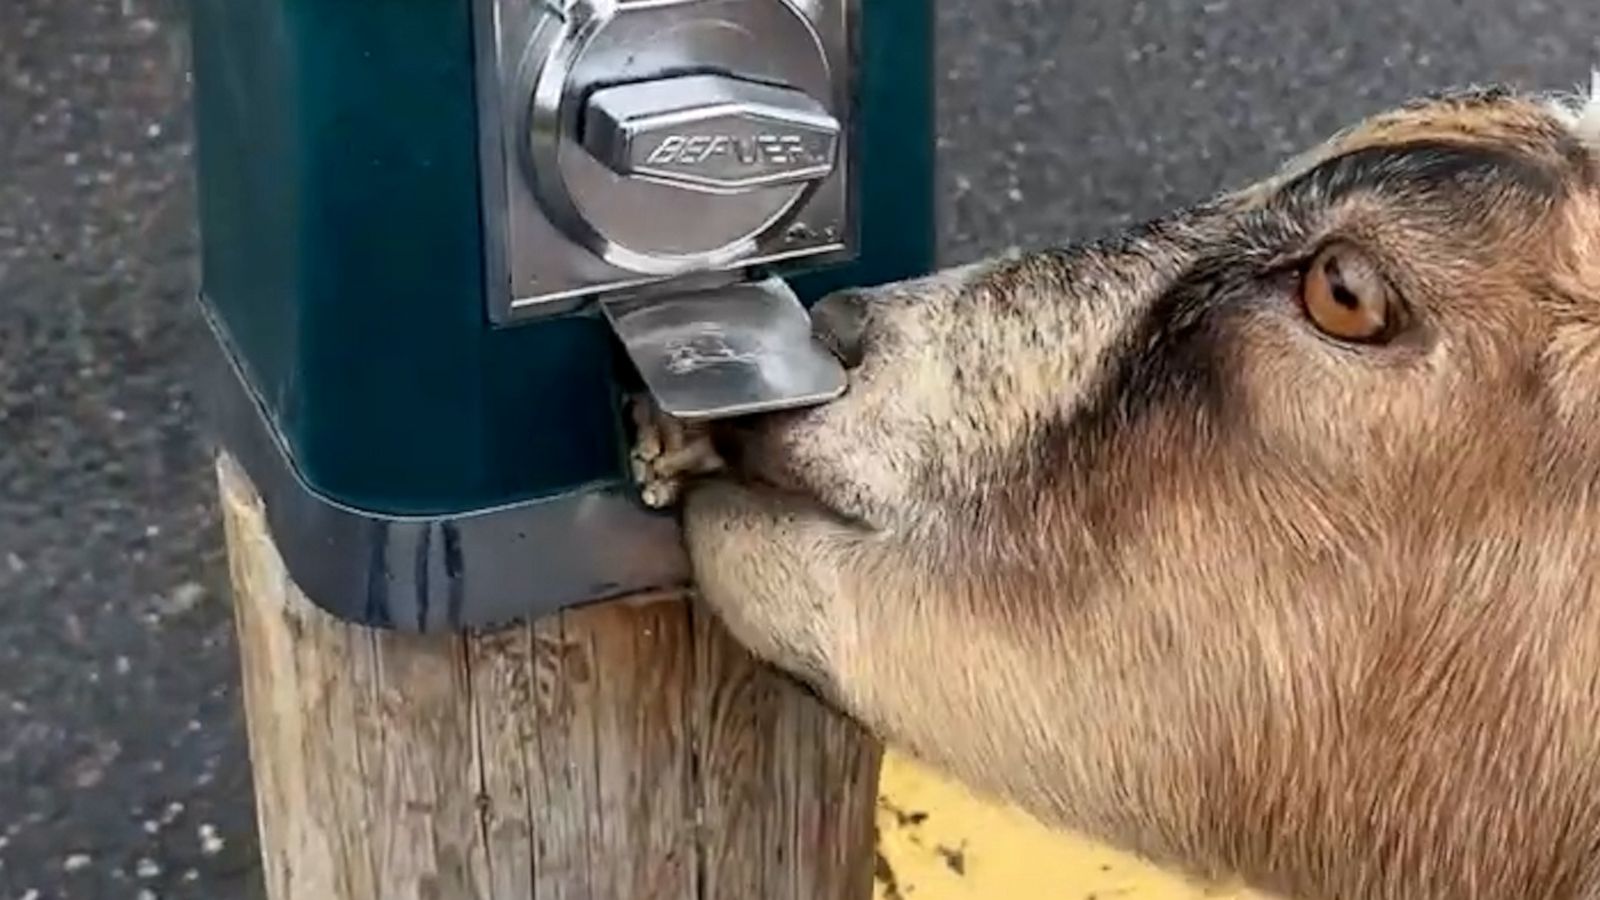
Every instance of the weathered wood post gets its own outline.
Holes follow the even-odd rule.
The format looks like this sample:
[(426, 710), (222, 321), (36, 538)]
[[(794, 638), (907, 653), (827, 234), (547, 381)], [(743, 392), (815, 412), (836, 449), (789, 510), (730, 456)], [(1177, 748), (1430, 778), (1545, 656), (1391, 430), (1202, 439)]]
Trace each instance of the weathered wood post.
[(628, 455), (639, 438), (625, 409), (641, 393), (680, 418), (712, 418), (825, 401), (843, 387), (842, 373), (807, 334), (802, 307), (834, 287), (912, 277), (932, 267), (931, 19), (928, 0), (686, 0), (658, 2), (479, 0), (192, 0), (203, 268), (201, 308), (216, 338), (205, 394), (215, 432), (266, 878), (272, 900), (544, 898), (706, 900), (865, 898), (870, 895), (878, 747), (855, 726), (747, 656), (693, 605), (675, 516), (644, 505)]
[(403, 635), (342, 623), (312, 605), (295, 587), (268, 533), (259, 498), (242, 471), (226, 457), (220, 467), (266, 882), (273, 899), (386, 900), (393, 898), (577, 898), (601, 900), (632, 898), (867, 898), (871, 891), (877, 748), (859, 729), (752, 661), (676, 591), (645, 594), (479, 635)]

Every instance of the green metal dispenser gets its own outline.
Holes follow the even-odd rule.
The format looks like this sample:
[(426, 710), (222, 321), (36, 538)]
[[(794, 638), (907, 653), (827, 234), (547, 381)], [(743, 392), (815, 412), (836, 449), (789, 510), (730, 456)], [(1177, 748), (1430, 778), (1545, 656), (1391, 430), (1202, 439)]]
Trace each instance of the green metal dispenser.
[(804, 329), (804, 306), (835, 288), (895, 281), (928, 271), (933, 257), (932, 0), (191, 0), (203, 265), (201, 306), (216, 338), (208, 406), (221, 440), (260, 489), (273, 535), (301, 590), (331, 614), (364, 625), (421, 632), (500, 624), (684, 579), (688, 573), (675, 517), (645, 508), (630, 480), (628, 395), (648, 390), (668, 413), (699, 420), (827, 401), (845, 387), (842, 374)]

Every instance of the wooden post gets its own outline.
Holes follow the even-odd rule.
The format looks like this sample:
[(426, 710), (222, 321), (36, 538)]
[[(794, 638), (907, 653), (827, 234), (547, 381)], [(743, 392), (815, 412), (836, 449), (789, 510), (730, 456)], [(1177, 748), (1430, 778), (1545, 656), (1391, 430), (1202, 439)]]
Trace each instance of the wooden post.
[(424, 637), (372, 631), (340, 623), (314, 607), (292, 584), (266, 528), (260, 500), (242, 469), (224, 456), (218, 468), (228, 544), (266, 883), (271, 900), (548, 900), (865, 900), (872, 895), (873, 817), (880, 749), (867, 735), (796, 686), (756, 664), (680, 594), (665, 593), (596, 606), (490, 634)]

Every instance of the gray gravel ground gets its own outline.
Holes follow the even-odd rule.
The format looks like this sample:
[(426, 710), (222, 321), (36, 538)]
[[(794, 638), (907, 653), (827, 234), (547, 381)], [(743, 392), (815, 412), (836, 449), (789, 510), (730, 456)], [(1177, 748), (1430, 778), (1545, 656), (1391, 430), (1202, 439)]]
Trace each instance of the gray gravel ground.
[[(200, 331), (190, 310), (195, 244), (180, 0), (0, 0), (0, 898), (258, 897), (249, 785), (211, 484), (184, 379)], [(1270, 0), (1023, 2), (941, 2), (945, 249), (951, 263), (1011, 245), (1032, 246), (1091, 234), (1261, 174), (1282, 155), (1365, 113), (1424, 89), (1503, 79), (1527, 86), (1571, 87), (1600, 62), (1600, 7), (1591, 0), (1423, 0), (1295, 5)]]

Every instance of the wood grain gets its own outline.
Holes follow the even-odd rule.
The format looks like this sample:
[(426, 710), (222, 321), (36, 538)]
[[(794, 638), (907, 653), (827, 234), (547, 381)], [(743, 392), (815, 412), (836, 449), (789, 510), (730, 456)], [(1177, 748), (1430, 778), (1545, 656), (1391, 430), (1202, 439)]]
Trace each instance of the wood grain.
[(794, 684), (755, 662), (680, 592), (654, 594), (563, 613), (525, 626), (467, 636), (415, 636), (365, 630), (336, 621), (311, 605), (292, 583), (266, 529), (260, 499), (238, 466), (223, 456), (218, 468), (227, 537), (266, 882), (272, 900), (507, 900), (864, 900), (872, 896), (873, 814), (880, 751), (875, 741)]

